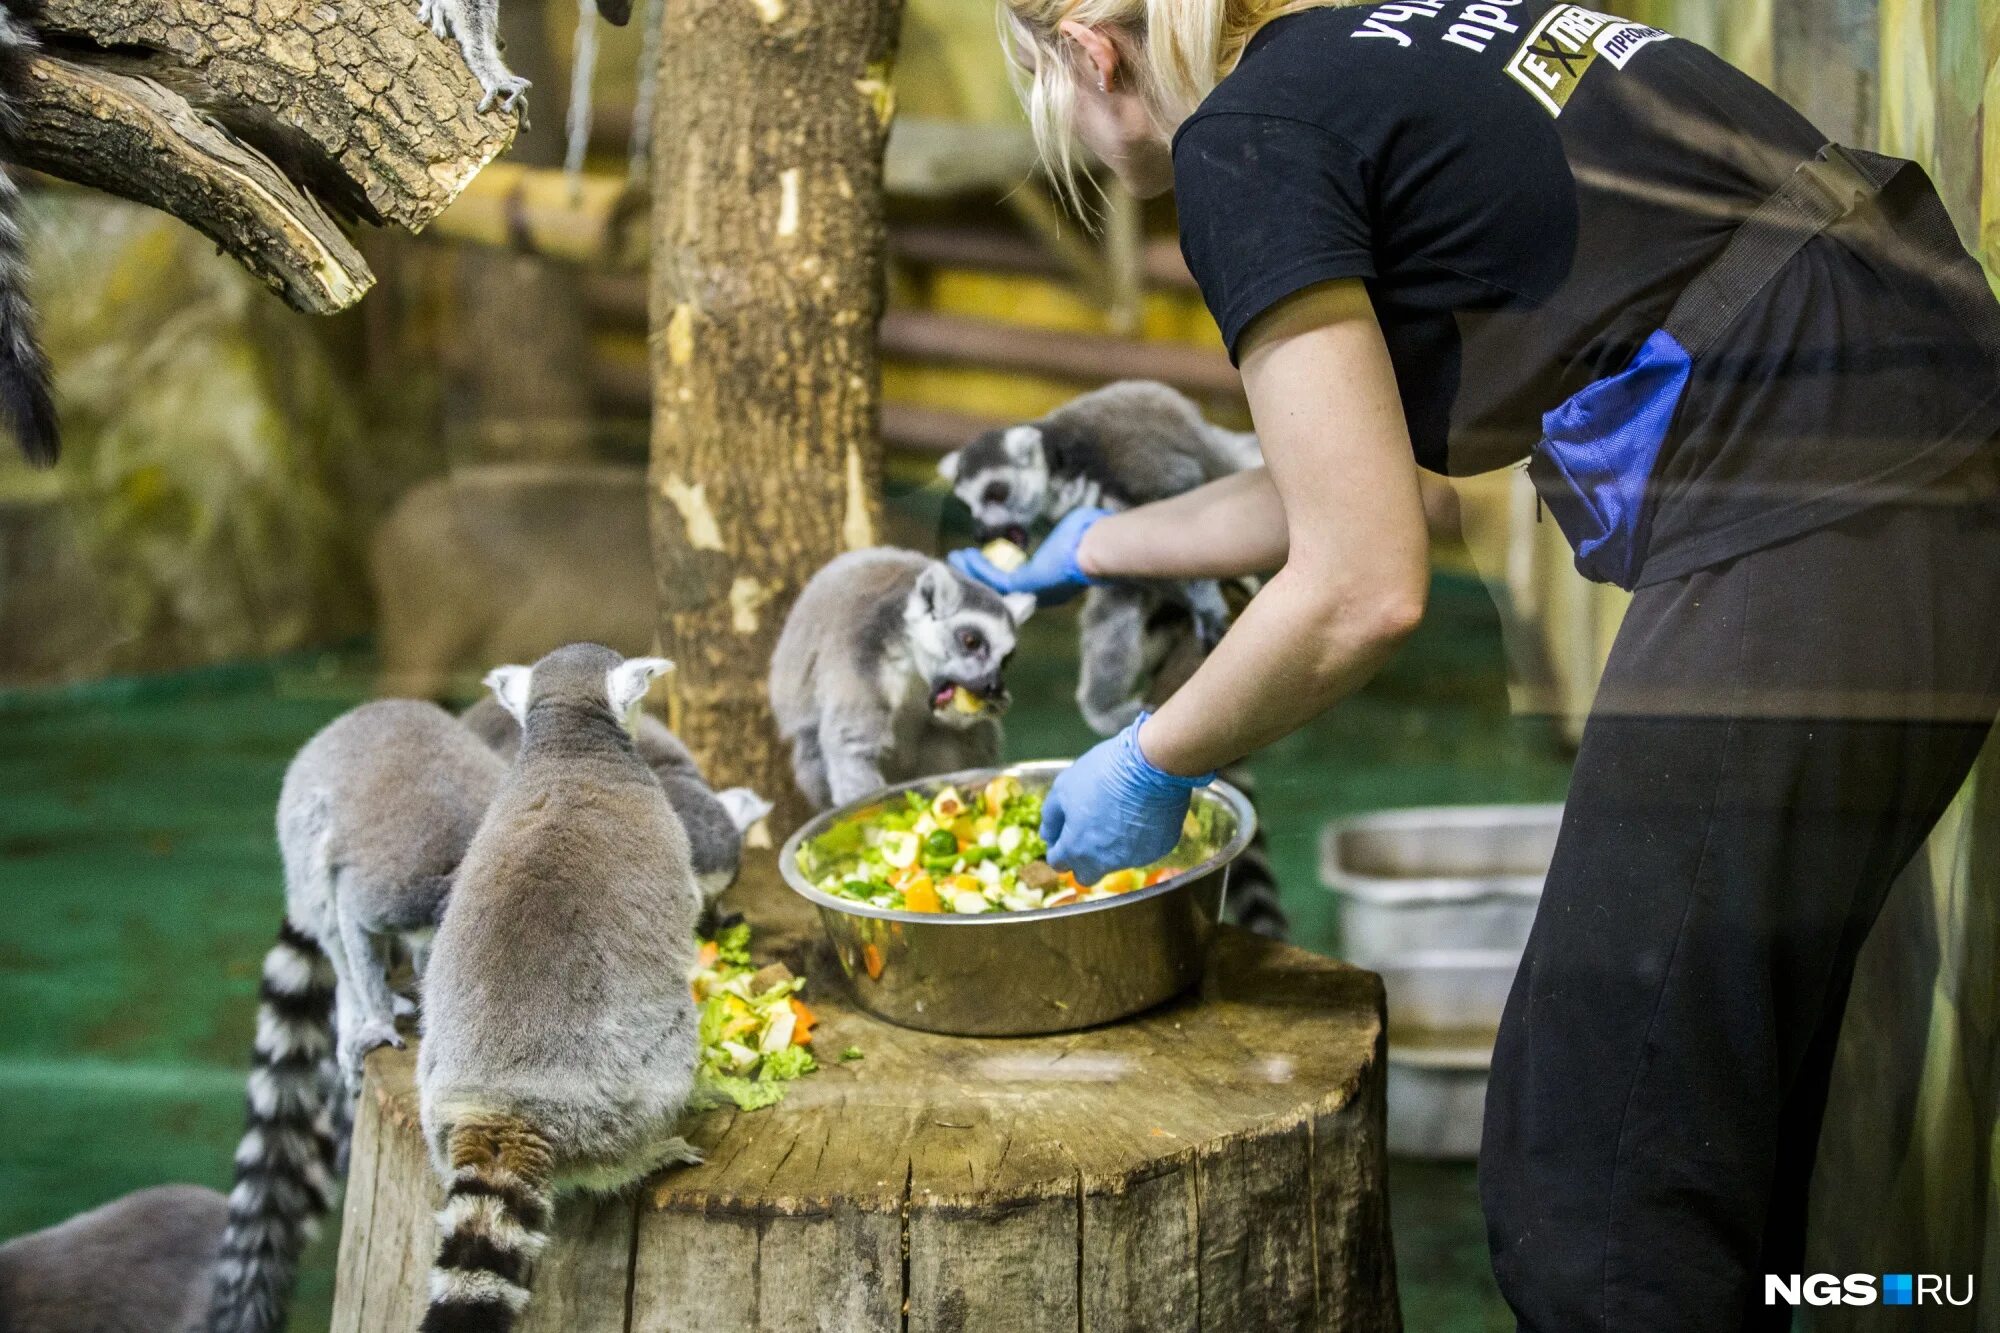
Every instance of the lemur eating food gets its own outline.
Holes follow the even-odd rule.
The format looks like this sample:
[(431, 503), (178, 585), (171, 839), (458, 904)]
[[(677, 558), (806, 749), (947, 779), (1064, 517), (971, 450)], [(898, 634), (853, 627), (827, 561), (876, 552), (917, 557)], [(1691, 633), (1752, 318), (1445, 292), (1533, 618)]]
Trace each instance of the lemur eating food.
[(235, 1180), (207, 1326), (211, 1333), (269, 1333), (283, 1327), (300, 1255), (329, 1202), (342, 1159), (362, 1060), (375, 1046), (403, 1044), (393, 1024), (399, 1005), (389, 986), (389, 942), (401, 940), (421, 975), (430, 932), (437, 927), (456, 870), (506, 771), (506, 763), (449, 713), (431, 703), (387, 699), (362, 705), (339, 717), (305, 744), (287, 769), (278, 802), (277, 831), (286, 882), (286, 919), (264, 962), (243, 1138), (235, 1156)]
[[(0, 170), (0, 410), (28, 461), (39, 468), (53, 465), (59, 454), (60, 438), (51, 385), (51, 368), (38, 340), (36, 315), (29, 297), (25, 245), (19, 220), (20, 192), (8, 173)], [(28, 18), (32, 12), (24, 0), (0, 0), (0, 144), (10, 140), (20, 128), (17, 92), (39, 42)]]
[[(1123, 380), (1086, 394), (1032, 423), (989, 432), (940, 462), (940, 471), (970, 510), (982, 540), (1003, 538), (1025, 547), (1033, 529), (1086, 504), (1115, 509), (1162, 499), (1263, 462), (1255, 435), (1214, 427), (1188, 398), (1164, 384)], [(1085, 595), (1081, 621), (1078, 702), (1084, 717), (1099, 734), (1112, 735), (1177, 687), (1226, 628), (1229, 615), (1221, 587), (1211, 581), (1180, 585), (1124, 584), (1091, 588)], [(1232, 923), (1271, 937), (1285, 938), (1288, 929), (1262, 825), (1232, 873), (1225, 915)], [(1252, 780), (1240, 764), (1223, 775), (1248, 793)]]
[[(981, 539), (1005, 538), (1026, 547), (1035, 529), (1085, 505), (1119, 509), (1168, 498), (1229, 474), (1262, 464), (1255, 435), (1225, 430), (1206, 421), (1191, 401), (1167, 385), (1146, 381), (1121, 381), (1077, 398), (1035, 422), (987, 432), (939, 462), (939, 471), (970, 510)], [(1093, 588), (1085, 594), (1081, 620), (1079, 707), (1091, 728), (1108, 737), (1132, 722), (1143, 708), (1142, 682), (1170, 648), (1173, 634), (1190, 623), (1205, 649), (1218, 640), (1229, 624), (1229, 609), (1217, 582), (1201, 580), (1182, 583), (1126, 583)]]
[[(695, 872), (706, 903), (710, 904), (734, 882), (739, 868), (745, 833), (772, 810), (771, 804), (746, 787), (713, 791), (687, 747), (662, 721), (642, 711), (634, 719), (633, 740), (638, 754), (656, 776), (687, 833)], [(520, 726), (497, 698), (490, 694), (461, 714), (461, 721), (509, 763), (516, 757), (520, 741)]]
[(845, 804), (893, 782), (997, 763), (1002, 749), (1000, 717), (1009, 701), (1002, 674), (1019, 626), (1035, 608), (1032, 595), (1002, 596), (922, 554), (894, 548), (875, 548), (841, 554), (812, 576), (789, 614), (772, 657), (769, 685), (772, 708), (782, 737), (791, 744), (797, 786), (816, 809)]
[(523, 728), (522, 744), (458, 872), (425, 978), (419, 1072), (422, 1131), (445, 1192), (424, 1330), (510, 1330), (528, 1305), (534, 1259), (547, 1240), (555, 1195), (562, 1188), (615, 1192), (667, 1165), (699, 1159), (675, 1128), (695, 1081), (699, 1022), (688, 982), (696, 960), (694, 928), (701, 905), (686, 835), (661, 786), (634, 747), (629, 723), (653, 677), (670, 665), (659, 658), (627, 658), (596, 644), (560, 648), (532, 666), (499, 667), (488, 677), (494, 692)]

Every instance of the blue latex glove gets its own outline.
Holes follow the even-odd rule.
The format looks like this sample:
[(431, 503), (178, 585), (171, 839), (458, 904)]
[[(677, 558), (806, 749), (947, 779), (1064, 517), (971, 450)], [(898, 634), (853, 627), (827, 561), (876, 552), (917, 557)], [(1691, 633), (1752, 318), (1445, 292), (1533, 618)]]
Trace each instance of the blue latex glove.
[(1050, 847), (1046, 858), (1053, 867), (1071, 870), (1080, 883), (1089, 884), (1118, 869), (1147, 865), (1167, 855), (1179, 841), (1192, 790), (1214, 781), (1214, 773), (1188, 779), (1163, 772), (1148, 761), (1138, 745), (1138, 731), (1148, 715), (1144, 715), (1114, 737), (1094, 747), (1058, 776), (1045, 798), (1041, 834)]
[(1019, 569), (1010, 572), (999, 569), (977, 549), (969, 548), (951, 551), (946, 558), (956, 570), (1003, 594), (1032, 593), (1041, 606), (1054, 605), (1067, 600), (1096, 582), (1077, 564), (1077, 549), (1086, 531), (1111, 511), (1086, 507), (1065, 514)]

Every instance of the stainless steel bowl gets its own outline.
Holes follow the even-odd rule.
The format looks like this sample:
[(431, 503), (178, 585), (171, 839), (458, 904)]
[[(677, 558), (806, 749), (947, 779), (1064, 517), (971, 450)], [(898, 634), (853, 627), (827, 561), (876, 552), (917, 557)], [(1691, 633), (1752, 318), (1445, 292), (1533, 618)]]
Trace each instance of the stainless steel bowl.
[(949, 785), (975, 789), (999, 774), (1013, 774), (1031, 788), (1046, 788), (1068, 762), (1045, 761), (943, 775), (907, 782), (816, 817), (792, 835), (779, 856), (785, 883), (816, 907), (858, 1003), (884, 1019), (909, 1027), (946, 1034), (980, 1036), (1034, 1035), (1079, 1029), (1125, 1017), (1177, 995), (1198, 981), (1232, 866), (1255, 834), (1256, 814), (1242, 792), (1219, 780), (1193, 796), (1215, 807), (1224, 845), (1200, 863), (1147, 889), (1059, 908), (965, 916), (881, 909), (824, 894), (797, 868), (800, 847), (835, 826), (913, 790), (929, 794)]

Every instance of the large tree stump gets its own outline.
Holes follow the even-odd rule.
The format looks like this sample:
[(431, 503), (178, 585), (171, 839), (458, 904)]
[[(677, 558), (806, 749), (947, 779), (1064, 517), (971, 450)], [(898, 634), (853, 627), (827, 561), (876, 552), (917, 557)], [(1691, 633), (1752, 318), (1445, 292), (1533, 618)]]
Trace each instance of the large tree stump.
[(840, 550), (871, 545), (879, 528), (878, 368), (875, 335), (883, 300), (882, 152), (891, 110), (888, 73), (901, 0), (668, 0), (665, 9), (652, 197), (651, 308), (654, 417), (651, 473), (663, 648), (679, 664), (668, 688), (673, 723), (720, 785), (746, 785), (796, 803), (793, 784), (769, 715), (763, 677), (783, 616), (806, 579)]
[[(1135, 1019), (1089, 1032), (1011, 1041), (947, 1038), (894, 1028), (851, 1007), (806, 904), (781, 887), (770, 854), (753, 854), (729, 903), (757, 924), (756, 951), (808, 968), (822, 1068), (767, 1111), (707, 1113), (689, 1127), (708, 1163), (656, 1177), (631, 1198), (563, 1200), (522, 1333), (683, 1333), (687, 1330), (852, 1333), (1027, 1333), (1321, 1330), (1386, 1333), (1400, 1328), (1385, 1193), (1382, 988), (1374, 975), (1225, 927), (1200, 993)], [(411, 1052), (379, 1051), (370, 1061), (348, 1183), (333, 1330), (369, 1333), (415, 1327), (436, 1239), (431, 1214), (441, 1198), (421, 1149)], [(865, 1058), (837, 1062), (850, 1044)]]

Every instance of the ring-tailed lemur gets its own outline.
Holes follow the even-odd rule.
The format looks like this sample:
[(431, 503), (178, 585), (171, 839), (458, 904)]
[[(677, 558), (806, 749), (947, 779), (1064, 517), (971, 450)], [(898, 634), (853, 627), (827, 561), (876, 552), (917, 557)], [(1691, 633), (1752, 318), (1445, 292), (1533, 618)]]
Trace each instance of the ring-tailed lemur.
[(701, 905), (685, 834), (659, 783), (634, 748), (627, 721), (665, 660), (623, 657), (596, 644), (560, 648), (530, 667), (499, 667), (488, 677), (495, 694), (524, 727), (521, 748), (461, 866), (426, 975), (419, 1079), (423, 1133), (445, 1192), (424, 1333), (474, 1329), (506, 1333), (528, 1305), (533, 1260), (546, 1242), (556, 1191), (568, 1187), (607, 1192), (624, 1188), (665, 1165), (699, 1159), (675, 1128), (693, 1086), (698, 1048), (697, 1014), (687, 980), (695, 963), (694, 927)]
[[(939, 469), (971, 511), (982, 538), (1005, 537), (1025, 545), (1030, 530), (1087, 503), (1115, 509), (1166, 498), (1263, 461), (1254, 435), (1227, 431), (1205, 421), (1191, 401), (1165, 384), (1125, 380), (1082, 396), (1034, 423), (988, 433), (943, 461)], [(1086, 594), (1081, 622), (1078, 703), (1087, 721), (1102, 734), (1113, 734), (1137, 716), (1147, 700), (1157, 706), (1194, 668), (1228, 623), (1228, 607), (1217, 583), (1184, 584), (1178, 596), (1163, 594), (1161, 584), (1095, 587)], [(1233, 869), (1225, 915), (1232, 923), (1278, 939), (1289, 933), (1262, 825)], [(1223, 775), (1248, 792), (1249, 770), (1238, 764)]]
[(393, 1024), (397, 1007), (388, 982), (390, 941), (401, 940), (421, 976), (430, 933), (436, 929), (457, 867), (505, 773), (505, 762), (455, 717), (432, 703), (384, 699), (362, 705), (339, 717), (306, 743), (287, 770), (278, 802), (278, 838), (286, 875), (288, 920), (319, 942), (337, 976), (338, 1062), (351, 1090), (358, 1089), (361, 1061), (375, 1046), (402, 1044)]
[[(733, 883), (739, 870), (744, 834), (773, 809), (771, 804), (746, 787), (713, 791), (685, 744), (663, 723), (648, 713), (640, 712), (633, 723), (633, 741), (638, 754), (656, 776), (687, 833), (695, 872), (706, 904), (710, 904)], [(520, 726), (497, 698), (489, 694), (463, 713), (460, 720), (509, 763), (519, 750)]]
[(345, 1155), (351, 1101), (366, 1053), (381, 1044), (402, 1045), (393, 1021), (401, 1005), (389, 988), (387, 942), (401, 939), (421, 976), (430, 932), (437, 927), (454, 873), (505, 773), (506, 764), (453, 716), (427, 702), (386, 699), (344, 713), (306, 743), (287, 769), (278, 802), (277, 831), (286, 880), (287, 918), (265, 959), (243, 1138), (235, 1156), (235, 1180), (207, 1326), (211, 1333), (271, 1333), (283, 1325), (300, 1255), (329, 1201)]
[(347, 1103), (334, 1055), (335, 972), (317, 941), (287, 920), (263, 962), (255, 1039), (246, 1102), (246, 1130), (237, 1151), (226, 1222), (214, 1264), (206, 1324), (207, 1333), (274, 1333), (284, 1327), (300, 1257), (330, 1205), (348, 1126)]
[(137, 1191), (48, 1228), (0, 1244), (0, 1327), (11, 1333), (185, 1333), (198, 1327), (208, 1290), (207, 1278), (224, 1228), (228, 1204), (220, 1192), (192, 1185), (165, 1185)]
[[(525, 110), (525, 95), (532, 83), (512, 73), (501, 58), (498, 25), (499, 0), (418, 0), (417, 17), (442, 39), (456, 38), (468, 66), (485, 92), (478, 109), (484, 113), (497, 103), (504, 111)], [(632, 0), (580, 0), (580, 16), (585, 23), (593, 13), (600, 14), (615, 26), (624, 26), (630, 20)], [(584, 60), (578, 60), (581, 77), (587, 82), (590, 76)]]
[[(1123, 380), (1080, 397), (1035, 422), (988, 432), (942, 460), (938, 470), (969, 509), (982, 540), (1001, 536), (1026, 546), (1033, 530), (1087, 504), (1117, 509), (1164, 499), (1262, 462), (1255, 435), (1224, 430), (1205, 421), (1192, 401), (1164, 384)], [(1143, 708), (1142, 684), (1171, 646), (1172, 635), (1190, 620), (1204, 648), (1212, 645), (1228, 627), (1229, 612), (1218, 583), (1203, 580), (1180, 583), (1128, 583), (1095, 587), (1085, 595), (1081, 620), (1079, 707), (1094, 730), (1108, 737), (1131, 723)]]
[(768, 689), (781, 736), (792, 745), (797, 786), (815, 808), (846, 804), (891, 782), (993, 764), (999, 760), (1002, 738), (999, 717), (1009, 702), (1002, 675), (1019, 626), (1035, 608), (1031, 595), (1001, 596), (925, 555), (892, 547), (844, 553), (827, 564), (806, 585), (786, 620), (772, 659)]
[[(60, 441), (49, 364), (38, 340), (36, 317), (29, 297), (25, 246), (19, 220), (20, 196), (18, 187), (5, 171), (0, 171), (0, 408), (24, 455), (35, 466), (48, 467), (58, 459)], [(0, 0), (0, 142), (11, 141), (20, 128), (17, 94), (28, 63), (40, 44), (31, 25), (33, 10), (26, 0)]]

